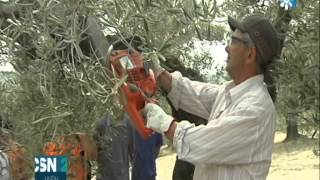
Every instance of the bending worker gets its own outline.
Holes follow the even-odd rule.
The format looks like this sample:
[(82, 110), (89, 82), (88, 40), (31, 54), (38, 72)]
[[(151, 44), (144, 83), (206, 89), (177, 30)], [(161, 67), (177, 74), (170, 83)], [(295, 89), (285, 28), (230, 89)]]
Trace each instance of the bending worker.
[(232, 80), (222, 85), (217, 85), (192, 81), (182, 76), (179, 72), (169, 73), (160, 66), (159, 61), (154, 60), (154, 70), (158, 79), (159, 86), (166, 91), (175, 108), (180, 109), (204, 118), (208, 121), (207, 125), (196, 126), (186, 121), (176, 122), (173, 117), (167, 114), (156, 104), (148, 103), (145, 107), (143, 112), (147, 120), (147, 126), (158, 132), (163, 133), (172, 140), (179, 159), (185, 160), (195, 165), (194, 180), (265, 180), (271, 163), (272, 148), (275, 132), (275, 124), (276, 114), (273, 102), (268, 92), (264, 79), (268, 72), (268, 68), (278, 56), (280, 49), (279, 40), (275, 29), (267, 19), (259, 16), (250, 16), (240, 22), (229, 17), (228, 22), (233, 33), (225, 49), (228, 54), (226, 69)]

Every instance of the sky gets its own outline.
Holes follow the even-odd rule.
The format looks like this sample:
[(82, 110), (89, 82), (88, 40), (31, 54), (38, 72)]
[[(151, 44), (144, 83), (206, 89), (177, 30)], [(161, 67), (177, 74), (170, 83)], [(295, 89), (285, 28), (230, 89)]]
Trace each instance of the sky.
[[(195, 42), (195, 47), (200, 47), (197, 49), (195, 49), (194, 53), (196, 53), (200, 54), (202, 50), (203, 51), (209, 52), (210, 56), (216, 61), (213, 62), (213, 66), (225, 66), (227, 55), (226, 51), (225, 50), (225, 46), (222, 42), (218, 42), (214, 43), (207, 41), (198, 41), (200, 42)], [(197, 45), (198, 44), (200, 45)]]
[(9, 63), (4, 64), (6, 65), (1, 65), (0, 67), (0, 71), (13, 71), (13, 66)]

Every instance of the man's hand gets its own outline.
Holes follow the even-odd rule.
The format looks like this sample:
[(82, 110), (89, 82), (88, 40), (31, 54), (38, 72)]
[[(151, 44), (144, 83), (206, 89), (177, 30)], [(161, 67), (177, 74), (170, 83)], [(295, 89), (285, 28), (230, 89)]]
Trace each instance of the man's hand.
[(159, 57), (158, 55), (154, 53), (154, 54), (150, 56), (152, 64), (151, 63), (152, 67), (151, 67), (155, 74), (156, 78), (158, 78), (158, 77), (161, 73), (165, 71), (165, 70), (162, 66), (161, 68)]
[(165, 113), (162, 108), (157, 105), (152, 103), (148, 103), (143, 110), (143, 112), (147, 120), (147, 127), (150, 128), (159, 133), (162, 133), (167, 132), (174, 118), (171, 116)]
[(147, 57), (151, 60), (151, 63), (148, 65), (150, 65), (155, 75), (155, 77), (157, 81), (157, 85), (163, 90), (168, 93), (171, 91), (172, 78), (171, 74), (164, 69), (160, 64), (160, 59), (162, 59), (162, 61), (165, 61), (165, 58), (161, 55), (155, 54), (157, 53), (153, 53)]

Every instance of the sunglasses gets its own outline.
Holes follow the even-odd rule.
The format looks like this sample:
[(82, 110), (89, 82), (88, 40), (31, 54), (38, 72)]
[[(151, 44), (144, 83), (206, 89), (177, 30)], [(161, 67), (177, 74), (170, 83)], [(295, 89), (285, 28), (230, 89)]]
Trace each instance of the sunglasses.
[(228, 44), (226, 45), (231, 46), (233, 44), (239, 43), (243, 43), (243, 44), (251, 46), (253, 43), (251, 39), (249, 38), (251, 37), (247, 38), (242, 38), (234, 36), (231, 36), (229, 40), (228, 39)]

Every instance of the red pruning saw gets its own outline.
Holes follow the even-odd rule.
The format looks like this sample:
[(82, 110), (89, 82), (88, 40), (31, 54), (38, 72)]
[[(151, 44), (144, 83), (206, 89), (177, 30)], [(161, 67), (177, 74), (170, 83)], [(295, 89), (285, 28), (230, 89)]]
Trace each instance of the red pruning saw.
[[(126, 42), (126, 40), (119, 41), (119, 40), (109, 45), (108, 41), (105, 38), (95, 18), (90, 16), (86, 18), (85, 27), (84, 26), (88, 41), (96, 56), (100, 59), (101, 63), (113, 72), (116, 78), (121, 79), (127, 77), (126, 82), (121, 85), (120, 90), (120, 101), (124, 106), (125, 110), (129, 115), (135, 127), (143, 138), (148, 138), (154, 132), (145, 126), (145, 121), (140, 112), (144, 107), (147, 102), (154, 101), (154, 96), (157, 90), (155, 76), (147, 61), (146, 63), (141, 53), (131, 47), (130, 43)], [(129, 45), (122, 48), (114, 48), (117, 42)]]
[(140, 112), (144, 107), (147, 102), (153, 102), (155, 101), (154, 97), (157, 90), (155, 76), (147, 61), (145, 62), (140, 52), (133, 49), (121, 50), (113, 50), (113, 46), (110, 46), (108, 52), (108, 56), (111, 69), (118, 79), (125, 78), (123, 77), (127, 76), (126, 82), (121, 85), (120, 90), (120, 94), (122, 99), (122, 103), (124, 106), (126, 111), (129, 115), (132, 120), (134, 125), (142, 137), (147, 138), (154, 132), (150, 129), (145, 127), (145, 121)]

